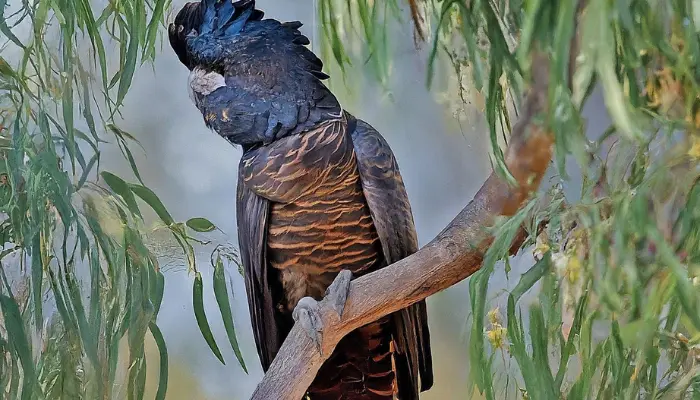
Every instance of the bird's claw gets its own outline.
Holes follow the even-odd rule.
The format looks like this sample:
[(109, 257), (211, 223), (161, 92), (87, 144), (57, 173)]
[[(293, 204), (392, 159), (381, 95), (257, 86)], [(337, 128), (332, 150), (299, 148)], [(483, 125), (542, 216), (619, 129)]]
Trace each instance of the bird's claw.
[(339, 318), (341, 318), (343, 313), (348, 294), (352, 277), (352, 272), (349, 270), (342, 270), (327, 289), (325, 293), (325, 299), (329, 300), (331, 308), (336, 312)]
[[(323, 321), (320, 303), (310, 297), (303, 297), (297, 304), (293, 311), (292, 316), (295, 322), (300, 324), (310, 338), (311, 338), (320, 354), (323, 354), (322, 349), (322, 341)], [(337, 314), (339, 318), (342, 317), (349, 290), (352, 274), (350, 270), (343, 270), (337, 276), (332, 283), (327, 289), (323, 301), (328, 302), (330, 306)]]

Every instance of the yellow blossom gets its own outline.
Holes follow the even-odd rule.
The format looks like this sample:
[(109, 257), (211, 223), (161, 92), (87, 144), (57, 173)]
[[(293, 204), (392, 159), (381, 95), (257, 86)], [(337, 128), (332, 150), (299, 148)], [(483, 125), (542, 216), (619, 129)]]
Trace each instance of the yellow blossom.
[(499, 324), (500, 322), (499, 311), (497, 307), (488, 312), (487, 314), (489, 322), (493, 325)]
[(540, 236), (539, 238), (538, 236), (536, 246), (533, 252), (533, 256), (537, 259), (541, 259), (544, 255), (546, 253), (550, 250), (550, 246), (548, 244), (545, 240), (540, 240)]
[(499, 324), (494, 324), (493, 330), (487, 330), (487, 337), (490, 343), (493, 348), (500, 348), (504, 347), (507, 330)]

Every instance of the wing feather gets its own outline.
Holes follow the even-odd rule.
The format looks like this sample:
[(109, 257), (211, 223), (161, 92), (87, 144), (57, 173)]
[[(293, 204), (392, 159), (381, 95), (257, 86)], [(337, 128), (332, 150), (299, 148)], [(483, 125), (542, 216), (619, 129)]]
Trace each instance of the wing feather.
[(242, 179), (239, 175), (237, 191), (237, 217), (239, 245), (244, 272), (244, 276), (251, 319), (257, 349), (263, 369), (267, 371), (282, 343), (281, 333), (282, 323), (275, 308), (276, 300), (275, 293), (281, 293), (276, 290), (274, 274), (268, 267), (266, 237), (270, 204), (269, 200), (257, 195), (246, 186)]
[[(381, 242), (384, 255), (389, 265), (410, 255), (418, 250), (418, 242), (410, 204), (396, 160), (388, 144), (380, 134), (369, 124), (348, 114), (350, 129), (365, 197)], [(432, 359), (425, 301), (421, 301), (393, 315), (394, 325), (394, 339), (397, 345), (396, 361), (399, 395), (402, 400), (418, 399), (420, 375), (420, 391), (428, 390), (433, 383)]]

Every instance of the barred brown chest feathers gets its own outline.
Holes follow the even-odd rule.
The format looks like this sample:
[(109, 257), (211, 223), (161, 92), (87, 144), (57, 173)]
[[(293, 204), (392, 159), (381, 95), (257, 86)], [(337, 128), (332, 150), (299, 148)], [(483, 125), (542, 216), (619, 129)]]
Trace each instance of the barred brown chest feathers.
[[(240, 162), (237, 207), (242, 259), (246, 268), (246, 285), (256, 341), (264, 369), (270, 365), (293, 323), (291, 315), (300, 298), (307, 296), (320, 300), (340, 269), (349, 269), (357, 277), (408, 256), (417, 250), (417, 240), (409, 203), (396, 161), (387, 143), (368, 123), (342, 113), (319, 124), (313, 130), (279, 139), (271, 144), (247, 151)], [(425, 302), (419, 303), (357, 329), (345, 336), (319, 370), (307, 393), (312, 400), (391, 400), (396, 394), (400, 400), (417, 400), (419, 391), (432, 386), (432, 368)]]
[(346, 121), (340, 119), (326, 122), (313, 131), (279, 140), (270, 145), (247, 153), (242, 161), (243, 180), (256, 194), (272, 200), (267, 237), (268, 259), (272, 267), (280, 270), (280, 278), (284, 292), (284, 311), (290, 313), (302, 297), (311, 296), (320, 300), (337, 273), (343, 269), (350, 269), (356, 276), (381, 266), (381, 246), (363, 192), (351, 139), (346, 131)]

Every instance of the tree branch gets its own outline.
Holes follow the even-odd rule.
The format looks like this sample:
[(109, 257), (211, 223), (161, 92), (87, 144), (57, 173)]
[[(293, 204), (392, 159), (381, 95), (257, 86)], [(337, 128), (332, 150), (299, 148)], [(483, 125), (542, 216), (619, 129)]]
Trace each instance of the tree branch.
[[(484, 255), (493, 239), (484, 227), (493, 226), (497, 216), (512, 216), (538, 187), (550, 162), (553, 149), (553, 136), (545, 129), (539, 116), (547, 114), (549, 82), (549, 56), (543, 52), (533, 52), (531, 85), (524, 102), (523, 112), (514, 127), (505, 157), (508, 168), (518, 184), (511, 186), (495, 173), (490, 175), (472, 200), (435, 239), (412, 255), (386, 267), (352, 281), (342, 318), (338, 318), (325, 299), (320, 302), (323, 320), (322, 353), (318, 351), (312, 341), (298, 324), (293, 327), (265, 376), (252, 396), (253, 400), (275, 399), (300, 400), (315, 377), (321, 365), (332, 352), (339, 341), (348, 333), (391, 313), (398, 311), (459, 282), (476, 272), (481, 266)], [(578, 31), (572, 42), (570, 63), (573, 68), (578, 46)], [(518, 249), (527, 236), (522, 234), (516, 238), (511, 250)], [(570, 81), (574, 69), (570, 68)]]

